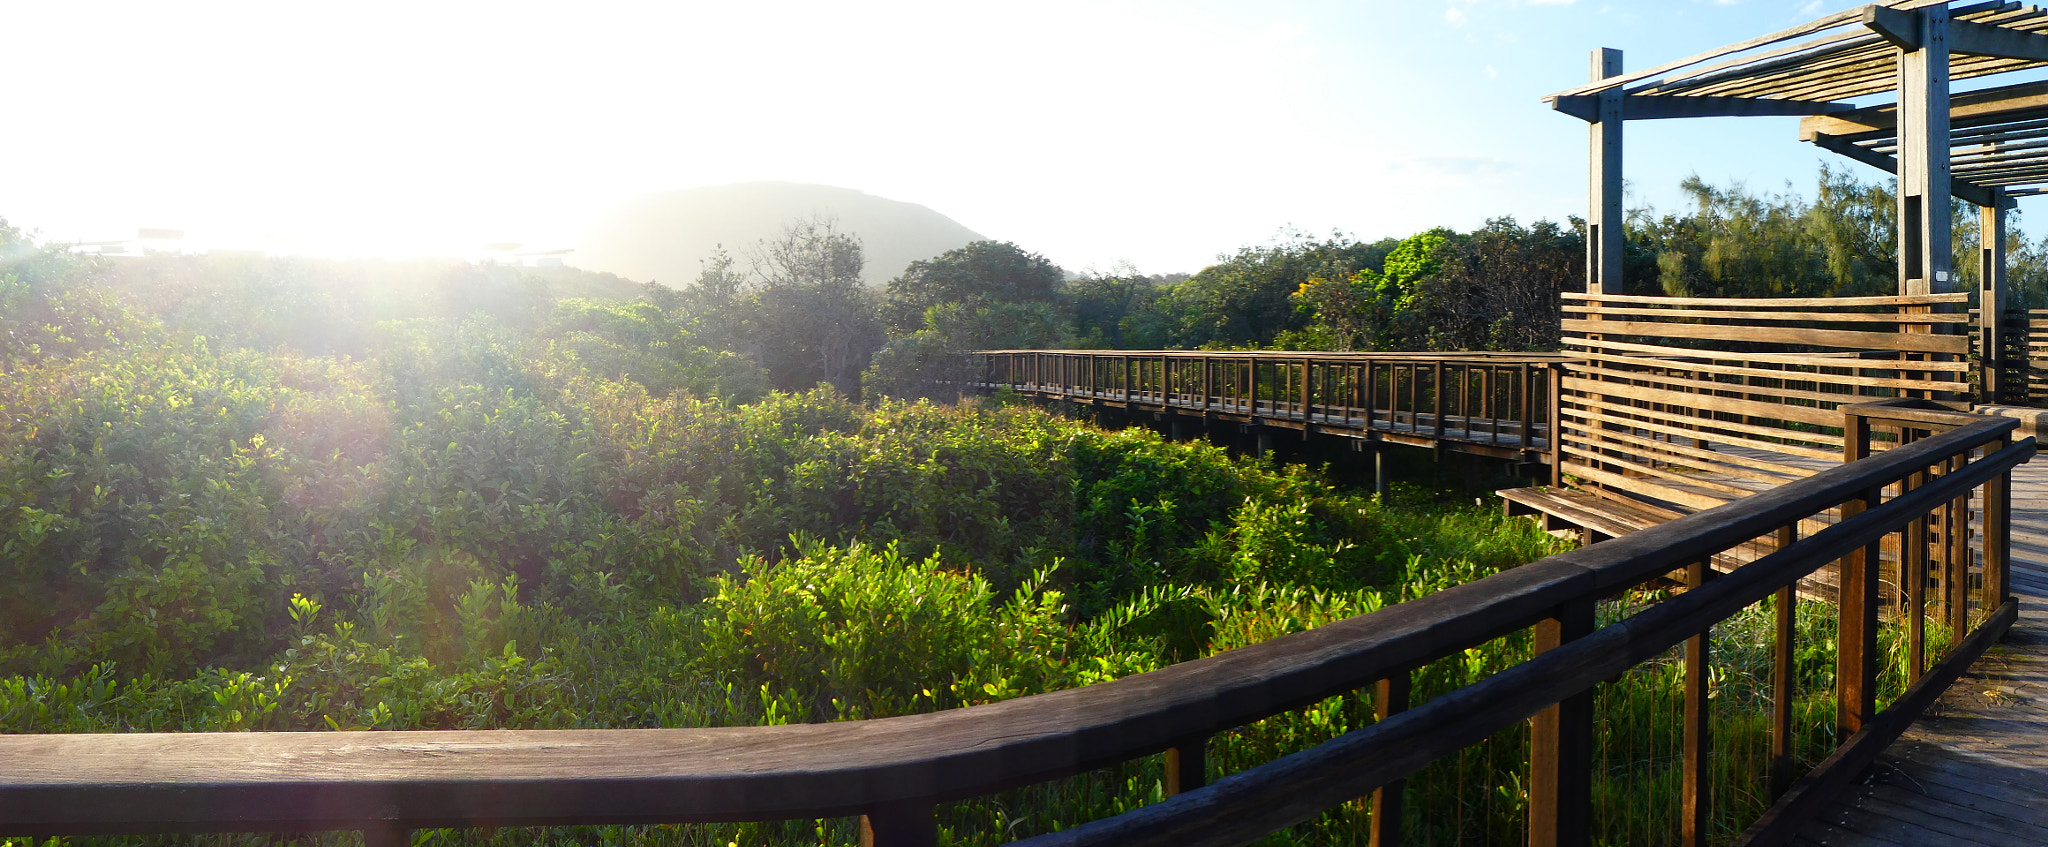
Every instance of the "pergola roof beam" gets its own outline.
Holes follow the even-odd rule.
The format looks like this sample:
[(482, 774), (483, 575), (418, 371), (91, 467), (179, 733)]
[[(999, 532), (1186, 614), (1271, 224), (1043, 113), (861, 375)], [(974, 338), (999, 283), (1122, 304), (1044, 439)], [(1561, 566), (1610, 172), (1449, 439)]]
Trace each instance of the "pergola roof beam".
[[(1828, 135), (1821, 135), (1809, 140), (1819, 147), (1896, 175), (1899, 170), (1899, 163), (1895, 157), (1873, 151)], [(1956, 197), (1979, 206), (1990, 206), (1996, 203), (1995, 195), (1990, 189), (1959, 178), (1951, 178), (1950, 191)]]
[[(1648, 81), (1644, 88), (1664, 83), (1663, 76), (1677, 70), (1850, 24), (1860, 20), (1862, 8), (1852, 8), (1798, 26), (1661, 65), (1642, 71), (1618, 76), (1563, 91), (1560, 95), (1588, 94), (1620, 86), (1629, 86), (1632, 91), (1637, 90), (1637, 84)], [(1999, 2), (1984, 2), (1953, 8), (1952, 15), (1959, 16), (2003, 9), (2009, 4)], [(1907, 10), (1945, 4), (1949, 0), (1906, 0), (1884, 4), (1891, 8)], [(1840, 36), (1817, 40), (1821, 43), (1830, 43), (1868, 36), (1863, 33), (1856, 33), (1852, 36)], [(1746, 64), (1773, 57), (1773, 52), (1753, 56), (1741, 57), (1738, 62)], [(1812, 47), (1810, 43), (1782, 48), (1776, 55)]]
[[(1952, 95), (1950, 110), (1950, 121), (1977, 126), (1999, 120), (2003, 114), (2035, 109), (2048, 109), (2048, 81), (2023, 84)], [(1823, 134), (1841, 137), (1853, 137), (1864, 134), (1891, 134), (1897, 131), (1897, 105), (1889, 104), (1804, 118), (1800, 126), (1800, 138), (1807, 141), (1811, 135)]]
[[(1849, 110), (1853, 104), (1836, 102), (1705, 96), (1667, 97), (1622, 96), (1622, 112), (1624, 120), (1663, 119), (1730, 116), (1796, 116), (1817, 115)], [(1556, 110), (1591, 122), (1599, 119), (1600, 98), (1597, 94), (1553, 97), (1551, 106)]]
[(1960, 53), (2037, 61), (2048, 61), (2048, 35), (2000, 26), (1981, 24), (1958, 20), (1951, 22), (1948, 36), (1950, 51)]

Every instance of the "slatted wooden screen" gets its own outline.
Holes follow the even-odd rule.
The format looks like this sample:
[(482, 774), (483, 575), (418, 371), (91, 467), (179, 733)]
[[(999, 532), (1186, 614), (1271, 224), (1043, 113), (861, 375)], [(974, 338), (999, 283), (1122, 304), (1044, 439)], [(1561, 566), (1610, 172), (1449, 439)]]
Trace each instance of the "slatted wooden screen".
[(1964, 294), (1808, 299), (1683, 298), (1568, 294), (1563, 325), (1565, 351), (1583, 358), (1570, 364), (1562, 384), (1560, 468), (1580, 486), (1622, 492), (1692, 512), (1840, 464), (1843, 456), (1843, 404), (1902, 396), (1938, 399), (1968, 396), (1969, 346)]
[(2025, 396), (2031, 405), (2048, 405), (2048, 310), (2029, 310), (2026, 314), (2026, 320), (2021, 337), (2026, 363), (2024, 374)]

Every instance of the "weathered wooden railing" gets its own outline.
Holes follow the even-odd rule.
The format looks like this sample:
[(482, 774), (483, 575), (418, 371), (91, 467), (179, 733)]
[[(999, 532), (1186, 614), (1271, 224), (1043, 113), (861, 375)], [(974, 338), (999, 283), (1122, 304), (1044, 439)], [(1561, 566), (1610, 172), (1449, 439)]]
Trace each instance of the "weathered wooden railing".
[(1556, 368), (1562, 360), (1555, 355), (1475, 352), (1445, 353), (1378, 353), (1026, 350), (975, 352), (982, 360), (980, 389), (1007, 389), (1030, 395), (1129, 408), (1145, 408), (1319, 432), (1364, 435), (1427, 446), (1450, 442), (1482, 449), (1475, 452), (1537, 451), (1547, 442)]
[[(1531, 661), (1415, 707), (1399, 702), (1382, 706), (1382, 720), (1318, 746), (1124, 815), (1028, 840), (1030, 845), (1237, 845), (1368, 793), (1398, 790), (1401, 778), (1524, 719), (1534, 719), (1529, 790), (1530, 844), (1587, 844), (1591, 833), (1592, 694), (1596, 686), (1682, 642), (1685, 646), (1682, 844), (1707, 844), (1709, 738), (1707, 656), (1714, 625), (1769, 597), (1774, 607), (1772, 748), (1768, 774), (1778, 801), (1740, 837), (1744, 845), (1780, 844), (1831, 795), (1837, 793), (2007, 629), (2018, 615), (2007, 572), (2011, 468), (2033, 456), (2034, 440), (2011, 441), (2016, 424), (1893, 400), (1847, 410), (1852, 452), (1866, 457), (1722, 506), (1348, 621), (1383, 624), (1374, 640), (1385, 650), (1354, 667), (1358, 676), (1392, 675), (1521, 626), (1536, 626), (1539, 655)], [(1790, 751), (1794, 586), (1805, 575), (1839, 560), (1845, 588), (1838, 618), (1836, 691), (1840, 742), (1831, 756), (1793, 783)], [(1881, 539), (1901, 533), (1917, 586), (1908, 589), (1910, 687), (1884, 711), (1877, 710), (1879, 600), (1876, 569)], [(1932, 667), (1926, 665), (1923, 619), (1927, 545), (1958, 546), (1965, 535), (1950, 516), (1980, 488), (1983, 507), (1981, 564), (1972, 574), (1966, 557), (1951, 557), (1947, 616), (1957, 628), (1956, 645)], [(1689, 591), (1605, 627), (1592, 627), (1596, 602), (1674, 570), (1683, 570)], [(1759, 536), (1775, 536), (1779, 551), (1710, 581), (1705, 560), (1717, 552)], [(1809, 537), (1797, 537), (1800, 519), (1834, 509), (1846, 516)], [(1873, 454), (1872, 430), (1888, 424), (1900, 429), (1891, 449)], [(1398, 819), (1374, 820), (1387, 844), (1398, 840)], [(1974, 618), (1962, 589), (1973, 575), (1981, 593)]]
[[(940, 713), (839, 723), (748, 728), (555, 731), (0, 735), (0, 835), (361, 829), (373, 845), (398, 844), (412, 828), (762, 820), (864, 815), (864, 841), (891, 847), (934, 843), (934, 807), (1169, 750), (1169, 784), (1184, 793), (1118, 817), (1032, 838), (1030, 844), (1238, 844), (1370, 792), (1378, 809), (1399, 809), (1400, 779), (1432, 761), (1532, 717), (1529, 788), (1530, 843), (1585, 844), (1589, 834), (1593, 690), (1680, 642), (1687, 644), (1685, 791), (1689, 842), (1699, 843), (1708, 797), (1705, 656), (1712, 626), (1769, 596), (1789, 611), (1790, 587), (1802, 576), (1839, 558), (1850, 586), (1838, 633), (1843, 742), (1830, 759), (1790, 787), (1750, 834), (1764, 844), (1870, 758), (2001, 633), (2017, 615), (2005, 573), (2010, 468), (2033, 456), (2033, 439), (2012, 442), (2013, 422), (1910, 408), (1852, 410), (1847, 428), (1865, 434), (1891, 420), (1909, 431), (1891, 442), (1856, 440), (1868, 457), (1721, 507), (1309, 631), (1112, 682)], [(1983, 506), (1976, 627), (1883, 713), (1876, 710), (1875, 547), (1885, 535), (1903, 534), (1909, 543), (1957, 543), (1953, 528), (1931, 541), (1924, 521), (1979, 489)], [(1253, 721), (1373, 685), (1380, 721), (1306, 751), (1203, 785), (1206, 739)], [(1531, 661), (1421, 704), (1407, 703), (1413, 669), (1529, 627), (1541, 652)], [(1598, 603), (1677, 569), (1693, 582), (1692, 589), (1604, 627), (1595, 627)], [(1774, 773), (1791, 776), (1785, 739), (1793, 629), (1784, 610), (1777, 621)], [(1779, 551), (1711, 581), (1700, 563), (1720, 549), (1774, 535)], [(1792, 539), (1802, 518), (1839, 508), (1848, 516), (1809, 537)], [(1379, 844), (1399, 842), (1399, 812), (1376, 815)]]

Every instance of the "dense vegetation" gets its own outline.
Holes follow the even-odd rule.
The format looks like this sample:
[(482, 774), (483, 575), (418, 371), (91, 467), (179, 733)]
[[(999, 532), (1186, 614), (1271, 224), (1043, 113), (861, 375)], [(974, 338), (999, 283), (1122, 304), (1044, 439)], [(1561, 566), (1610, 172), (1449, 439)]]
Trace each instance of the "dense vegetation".
[[(1556, 291), (1578, 286), (1582, 249), (1576, 227), (1497, 220), (1472, 233), (1437, 231), (1376, 243), (1291, 236), (1183, 277), (1066, 274), (1016, 245), (981, 242), (911, 265), (880, 294), (861, 288), (862, 245), (821, 220), (799, 222), (740, 261), (721, 255), (680, 291), (572, 271), (450, 264), (163, 256), (106, 262), (40, 246), (0, 223), (0, 642), (0, 732), (703, 726), (849, 719), (958, 707), (1113, 678), (1241, 646), (1470, 580), (1558, 549), (1532, 526), (1406, 488), (1387, 501), (1340, 488), (1310, 468), (1275, 466), (1136, 430), (1109, 432), (1024, 407), (906, 401), (955, 350), (1058, 345), (1540, 349), (1555, 343)], [(1825, 172), (1820, 204), (1694, 185), (1696, 213), (1632, 222), (1631, 285), (1683, 294), (1863, 293), (1885, 281), (1884, 191)], [(1603, 689), (1603, 824), (1612, 843), (1653, 843), (1668, 836), (1676, 664), (1660, 660)], [(1521, 825), (1524, 736), (1512, 730), (1416, 777), (1411, 816), (1432, 841), (1501, 841)], [(982, 844), (1114, 813), (1159, 795), (1160, 764), (1146, 761), (943, 810), (949, 841)], [(1725, 741), (1727, 822), (1761, 802), (1736, 757), (1761, 739), (1746, 628), (1766, 620), (1762, 609), (1730, 624), (1716, 734)], [(1217, 738), (1211, 767), (1235, 771), (1370, 722), (1370, 698), (1342, 697)], [(848, 841), (845, 821), (729, 827), (588, 830), (576, 840), (687, 843)], [(1422, 696), (1461, 686), (1527, 656), (1523, 635), (1418, 671)], [(1335, 844), (1362, 839), (1363, 808), (1349, 805), (1277, 840)], [(1825, 724), (1831, 657), (1817, 646), (1800, 660), (1806, 724)], [(2037, 290), (2041, 249), (2016, 249), (2023, 291)], [(1800, 609), (1813, 646), (1825, 643), (1826, 609)], [(1785, 258), (1817, 246), (1825, 262)]]
[[(848, 719), (956, 707), (1108, 679), (1273, 636), (1523, 561), (1553, 549), (1554, 539), (1481, 508), (1406, 510), (1336, 488), (1308, 469), (1238, 459), (1208, 445), (1171, 443), (1143, 430), (1109, 432), (1026, 408), (880, 400), (866, 406), (829, 387), (781, 393), (753, 360), (698, 345), (692, 328), (652, 302), (556, 297), (557, 283), (509, 268), (357, 267), (281, 259), (171, 257), (109, 266), (0, 231), (0, 315), (6, 320), (0, 409), (0, 732), (284, 729), (698, 726)], [(1058, 825), (1150, 798), (1157, 765), (1139, 762), (1120, 772), (955, 810), (961, 832), (1004, 832), (986, 817), (1035, 810), (1026, 830)], [(1329, 735), (1328, 716), (1254, 729), (1218, 753), (1238, 764)], [(383, 281), (350, 286), (357, 300), (305, 306), (292, 286), (360, 271)], [(808, 826), (740, 829), (808, 839)]]

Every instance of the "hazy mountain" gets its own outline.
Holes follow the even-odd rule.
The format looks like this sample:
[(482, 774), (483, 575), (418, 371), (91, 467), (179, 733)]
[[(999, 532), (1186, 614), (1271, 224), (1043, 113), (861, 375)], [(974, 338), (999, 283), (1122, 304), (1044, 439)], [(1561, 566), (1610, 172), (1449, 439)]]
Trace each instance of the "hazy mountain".
[(603, 217), (569, 258), (570, 264), (642, 281), (653, 280), (678, 288), (697, 278), (701, 260), (710, 257), (720, 243), (744, 268), (757, 242), (776, 237), (790, 220), (820, 215), (835, 219), (840, 230), (860, 236), (865, 248), (865, 281), (877, 286), (896, 276), (912, 261), (929, 258), (985, 237), (924, 206), (874, 196), (856, 190), (811, 184), (760, 182), (682, 190), (646, 196), (627, 202)]

